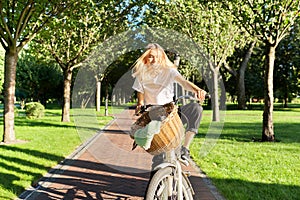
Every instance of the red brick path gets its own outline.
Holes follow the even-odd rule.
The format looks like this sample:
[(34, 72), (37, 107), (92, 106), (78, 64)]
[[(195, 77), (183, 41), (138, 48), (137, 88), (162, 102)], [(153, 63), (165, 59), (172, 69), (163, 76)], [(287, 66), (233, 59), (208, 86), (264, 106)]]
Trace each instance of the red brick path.
[[(128, 129), (133, 121), (125, 116), (131, 113), (129, 111), (119, 116), (108, 126), (92, 140), (77, 151), (69, 158), (68, 158), (60, 165), (51, 170), (45, 177), (40, 180), (39, 185), (35, 188), (30, 188), (21, 195), (20, 199), (34, 200), (61, 199), (69, 200), (78, 199), (84, 199), (93, 200), (91, 199), (139, 200), (143, 199), (150, 173), (152, 156), (139, 148), (131, 152), (132, 141), (128, 135), (123, 131)], [(206, 200), (213, 200), (221, 198), (212, 188), (208, 186), (203, 176), (196, 167), (190, 166), (184, 169), (191, 172), (190, 180), (196, 193), (193, 199)]]

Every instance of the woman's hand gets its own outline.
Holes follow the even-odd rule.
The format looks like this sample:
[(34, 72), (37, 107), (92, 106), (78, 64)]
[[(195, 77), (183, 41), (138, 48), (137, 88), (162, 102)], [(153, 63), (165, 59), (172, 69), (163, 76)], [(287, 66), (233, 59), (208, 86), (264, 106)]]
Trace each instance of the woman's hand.
[(197, 99), (202, 102), (203, 101), (205, 100), (205, 96), (207, 92), (205, 90), (199, 89), (198, 89), (195, 94)]
[(138, 116), (142, 113), (140, 113), (142, 107), (144, 104), (144, 94), (140, 92), (137, 92), (137, 96), (138, 100), (137, 105), (135, 111), (135, 115)]
[(135, 111), (135, 115), (138, 116), (142, 113), (140, 113), (142, 105), (137, 105)]

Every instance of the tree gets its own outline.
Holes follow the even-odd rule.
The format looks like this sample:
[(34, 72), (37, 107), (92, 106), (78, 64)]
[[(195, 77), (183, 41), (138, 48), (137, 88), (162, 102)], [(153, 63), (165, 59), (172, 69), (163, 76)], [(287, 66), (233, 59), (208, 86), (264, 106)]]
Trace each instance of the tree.
[[(120, 79), (125, 73), (129, 71), (132, 66), (133, 63), (137, 60), (139, 55), (141, 54), (140, 50), (135, 50), (137, 51), (132, 51), (124, 54), (122, 55), (116, 60), (109, 65), (106, 69), (104, 73), (104, 78), (111, 87), (116, 89), (116, 85)], [(125, 90), (116, 90), (112, 95), (112, 103), (114, 103), (119, 106), (129, 101), (131, 94), (127, 94), (129, 93)], [(129, 80), (127, 80), (127, 84), (130, 84)], [(107, 85), (106, 88), (108, 88)], [(107, 94), (104, 95), (107, 96)]]
[(0, 42), (5, 51), (5, 63), (4, 94), (4, 129), (3, 142), (7, 143), (15, 141), (14, 120), (15, 81), (16, 77), (16, 68), (18, 59), (18, 55), (22, 48), (32, 40), (42, 28), (46, 26), (49, 21), (68, 6), (69, 1), (51, 0), (40, 0), (38, 3), (32, 0), (20, 0), (18, 1), (10, 0), (0, 1)]
[[(246, 98), (248, 99), (249, 103), (252, 103), (252, 99), (256, 99), (259, 100), (263, 99), (264, 95), (264, 88), (262, 87), (264, 83), (264, 77), (263, 79), (264, 73), (264, 64), (262, 61), (264, 58), (264, 54), (263, 56), (264, 51), (261, 43), (258, 43), (254, 52), (252, 53), (247, 70), (245, 73), (245, 89)], [(251, 105), (249, 105), (249, 109), (251, 109)]]
[(186, 1), (178, 0), (169, 2), (159, 1), (150, 1), (149, 6), (150, 10), (146, 13), (145, 22), (153, 26), (157, 26), (174, 29), (189, 36), (191, 38), (201, 47), (202, 47), (207, 57), (208, 67), (208, 71), (207, 69), (203, 71), (207, 79), (211, 79), (207, 83), (212, 96), (213, 116), (213, 121), (220, 121), (220, 100), (225, 99), (224, 90), (222, 94), (219, 94), (220, 83), (221, 77), (219, 73), (221, 67), (222, 67), (228, 56), (232, 55), (234, 48), (238, 45), (243, 46), (245, 41), (240, 38), (245, 36), (241, 33), (242, 29), (232, 23), (233, 17), (229, 12), (222, 9), (219, 3), (215, 2), (192, 1)]
[(21, 55), (18, 62), (17, 67), (18, 69), (16, 75), (16, 98), (22, 101), (32, 101), (30, 100), (41, 102), (45, 106), (49, 99), (59, 100), (60, 101), (62, 94), (63, 79), (60, 67), (56, 63), (52, 63), (46, 60), (38, 60), (37, 58), (25, 51), (22, 51)]
[[(74, 69), (80, 67), (82, 64), (97, 45), (108, 37), (112, 35), (125, 30), (127, 22), (126, 16), (133, 5), (125, 5), (123, 1), (117, 1), (101, 2), (90, 0), (82, 0), (82, 1), (74, 3), (72, 9), (67, 9), (48, 26), (51, 28), (44, 29), (36, 40), (35, 46), (35, 50), (50, 58), (54, 59), (59, 65), (63, 71), (64, 79), (64, 91), (62, 113), (62, 122), (70, 122), (71, 88), (71, 83)], [(99, 77), (95, 76), (96, 80), (102, 80), (100, 72)]]
[[(242, 52), (242, 57), (241, 62), (235, 60), (237, 66), (240, 66), (237, 70), (231, 66), (228, 62), (225, 62), (224, 65), (225, 69), (232, 75), (235, 77), (236, 81), (235, 87), (237, 91), (237, 95), (238, 109), (242, 109), (242, 110), (246, 109), (246, 94), (245, 89), (246, 91), (245, 84), (245, 72), (252, 53), (255, 45), (255, 41), (252, 41), (249, 45), (245, 46), (246, 50)], [(232, 57), (236, 58), (240, 58), (236, 55), (241, 53), (241, 49), (237, 49), (233, 55)]]
[(263, 42), (265, 47), (264, 51), (265, 57), (264, 86), (264, 109), (263, 116), (262, 137), (262, 141), (274, 141), (275, 139), (273, 120), (273, 108), (274, 104), (273, 83), (273, 79), (275, 55), (275, 51), (280, 41), (284, 38), (299, 15), (300, 7), (300, 0), (273, 0), (255, 1), (249, 0), (245, 1), (239, 0), (233, 1), (222, 1), (226, 9), (232, 12), (238, 22), (247, 30), (249, 34), (258, 38), (258, 40)]
[(276, 60), (274, 68), (274, 96), (279, 99), (283, 101), (284, 107), (287, 108), (288, 106), (288, 102), (291, 102), (292, 98), (297, 96), (298, 86), (297, 75), (296, 71), (300, 64), (300, 30), (299, 23), (295, 23), (292, 27), (292, 29), (287, 37), (284, 38), (277, 48), (276, 55), (277, 60)]
[(1, 45), (0, 48), (0, 93), (2, 93), (4, 80), (4, 65), (5, 55), (5, 51), (2, 47)]

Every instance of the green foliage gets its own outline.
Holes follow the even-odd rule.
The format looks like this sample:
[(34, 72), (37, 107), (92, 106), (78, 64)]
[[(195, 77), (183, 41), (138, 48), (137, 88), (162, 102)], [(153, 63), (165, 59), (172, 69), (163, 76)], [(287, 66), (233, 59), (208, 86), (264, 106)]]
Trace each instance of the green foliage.
[(34, 40), (35, 42), (31, 45), (37, 55), (40, 56), (47, 57), (57, 62), (62, 69), (70, 69), (71, 71), (75, 68), (80, 66), (80, 63), (84, 61), (97, 45), (109, 37), (119, 32), (121, 32), (127, 29), (127, 23), (126, 14), (130, 9), (129, 5), (122, 7), (123, 3), (121, 2), (108, 1), (96, 3), (92, 0), (75, 1), (72, 6), (65, 10), (50, 23), (48, 28), (43, 29), (40, 33)]
[[(83, 1), (76, 1), (53, 20), (46, 28), (41, 30), (40, 34), (36, 37), (31, 47), (37, 56), (48, 58), (56, 62), (62, 69), (64, 77), (64, 88), (62, 121), (69, 121), (69, 108), (71, 104), (70, 100), (71, 88), (71, 81), (74, 69), (81, 67), (86, 59), (87, 59), (96, 47), (98, 45), (109, 37), (117, 33), (122, 32), (128, 28), (127, 23), (127, 16), (132, 7), (131, 2), (128, 4), (121, 2), (123, 1), (117, 2), (111, 0), (107, 1), (81, 0)], [(96, 67), (97, 69), (103, 67), (101, 65)]]
[(263, 89), (264, 81), (263, 76), (264, 78), (264, 60), (265, 60), (263, 48), (264, 47), (260, 46), (255, 49), (255, 50), (252, 54), (252, 55), (249, 62), (248, 67), (245, 73), (245, 80), (246, 96), (249, 98), (256, 97), (263, 98), (264, 96)]
[[(233, 54), (235, 47), (239, 46), (241, 47), (246, 44), (248, 35), (244, 29), (231, 22), (233, 22), (234, 17), (228, 10), (224, 10), (218, 1), (196, 1), (198, 0), (188, 1), (178, 0), (164, 2), (166, 1), (155, 0), (151, 5), (148, 12), (145, 15), (145, 23), (151, 26), (156, 26), (174, 30), (175, 30), (183, 34), (194, 40), (201, 49), (201, 52), (206, 61), (202, 64), (202, 68), (197, 66), (199, 72), (206, 78), (206, 82), (209, 88), (209, 92), (213, 94), (212, 103), (214, 111), (214, 121), (219, 121), (219, 107), (220, 109), (219, 103), (223, 104), (223, 101), (217, 101), (220, 97), (222, 93), (219, 89), (224, 90), (224, 88), (220, 88), (222, 79), (219, 79), (220, 70), (227, 58)], [(181, 70), (186, 78), (190, 78), (188, 71), (192, 68), (188, 68), (187, 71)], [(175, 42), (178, 38), (174, 38)], [(191, 58), (183, 58), (187, 60)]]
[(180, 62), (180, 64), (178, 68), (178, 71), (188, 79), (193, 82), (201, 82), (203, 79), (202, 75), (196, 67), (191, 65), (191, 63), (184, 59), (181, 59)]
[(286, 36), (278, 46), (276, 53), (276, 58), (274, 74), (274, 85), (275, 97), (281, 99), (289, 99), (289, 101), (294, 97), (295, 97), (300, 93), (298, 79), (297, 74), (300, 70), (300, 28), (299, 24), (300, 20), (299, 18), (298, 22), (293, 25), (289, 35)]
[(233, 19), (233, 15), (227, 11), (221, 8), (221, 4), (214, 2), (200, 2), (195, 0), (191, 1), (185, 1), (179, 0), (167, 2), (157, 0), (152, 3), (148, 11), (145, 15), (145, 23), (151, 26), (157, 26), (172, 29), (187, 35), (199, 44), (199, 46), (208, 54), (210, 61), (214, 63), (216, 66), (221, 65), (226, 57), (232, 55), (235, 45), (243, 46), (246, 40), (247, 34), (239, 27), (232, 23)]
[(274, 100), (273, 82), (274, 78), (274, 65), (276, 49), (278, 45), (290, 30), (295, 21), (299, 16), (300, 8), (300, 0), (288, 1), (290, 0), (276, 0), (254, 1), (244, 1), (240, 0), (228, 1), (222, 0), (223, 6), (232, 13), (240, 26), (245, 28), (249, 34), (261, 41), (263, 41), (264, 47), (264, 53), (266, 57), (265, 63), (264, 80), (264, 102), (265, 100), (263, 117), (262, 138), (265, 140), (274, 140), (274, 129), (272, 116)]
[(300, 7), (300, 1), (298, 0), (293, 1), (283, 0), (277, 0), (255, 1), (244, 1), (240, 0), (228, 1), (222, 0), (223, 6), (228, 10), (232, 12), (239, 24), (247, 30), (249, 34), (258, 38), (266, 44), (277, 46), (280, 41), (285, 37), (287, 33), (290, 29), (299, 15)]
[(63, 2), (59, 0), (50, 0), (30, 1), (20, 0), (18, 1), (9, 0), (5, 1), (0, 1), (0, 6), (2, 10), (0, 14), (2, 19), (6, 19), (0, 21), (1, 42), (4, 48), (7, 50), (13, 46), (17, 47), (17, 51), (19, 51), (30, 41), (34, 38), (37, 32), (47, 24), (50, 20), (67, 7), (71, 4), (71, 0), (68, 0)]
[(122, 76), (123, 75), (127, 72), (131, 70), (130, 69), (135, 61), (136, 61), (141, 54), (139, 50), (131, 52), (129, 52), (121, 56), (107, 67), (104, 73), (104, 76), (105, 78), (112, 86), (116, 84)]
[(14, 114), (12, 108), (14, 103), (15, 93), (15, 81), (16, 67), (19, 53), (36, 35), (41, 29), (61, 12), (70, 5), (72, 0), (61, 1), (59, 0), (48, 0), (32, 1), (22, 0), (18, 1), (10, 0), (5, 1), (0, 1), (1, 12), (0, 13), (0, 35), (0, 42), (6, 52), (5, 57), (5, 72), (4, 97), (5, 99), (4, 104), (7, 115), (4, 115), (4, 119), (5, 123), (3, 141), (8, 142), (15, 140), (14, 125)]
[(17, 100), (27, 100), (32, 99), (40, 102), (44, 105), (46, 105), (47, 100), (52, 99), (60, 100), (62, 98), (63, 86), (63, 77), (60, 68), (56, 65), (46, 60), (38, 59), (26, 52), (21, 55), (17, 65), (16, 82), (16, 94)]
[(37, 102), (30, 102), (25, 104), (25, 112), (27, 117), (31, 119), (43, 118), (41, 117), (43, 117), (45, 112), (45, 108), (41, 103)]

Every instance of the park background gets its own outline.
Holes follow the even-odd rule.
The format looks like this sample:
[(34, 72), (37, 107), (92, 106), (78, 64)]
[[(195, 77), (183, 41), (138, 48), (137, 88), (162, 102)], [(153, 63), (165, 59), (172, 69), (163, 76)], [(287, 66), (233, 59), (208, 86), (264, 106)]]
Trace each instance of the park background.
[[(127, 31), (145, 27), (158, 27), (174, 30), (189, 37), (205, 50), (211, 61), (210, 68), (204, 75), (223, 81), (226, 94), (218, 93), (218, 84), (209, 87), (203, 80), (203, 74), (184, 57), (180, 57), (179, 71), (187, 78), (199, 86), (212, 92), (214, 102), (206, 102), (203, 120), (197, 137), (192, 144), (192, 156), (201, 169), (208, 175), (221, 193), (227, 199), (297, 199), (300, 195), (299, 123), (300, 103), (299, 95), (300, 61), (299, 1), (231, 1), (134, 1), (41, 1), (37, 3), (30, 1), (8, 1), (1, 1), (1, 52), (0, 61), (1, 99), (3, 111), (2, 121), (3, 141), (0, 147), (0, 180), (0, 197), (13, 199), (28, 187), (36, 184), (39, 178), (73, 151), (82, 142), (78, 136), (72, 115), (71, 98), (73, 84), (79, 69), (90, 53), (99, 45), (110, 38)], [(100, 126), (104, 126), (113, 118), (110, 109), (113, 88), (121, 76), (128, 71), (143, 49), (136, 50), (119, 56), (95, 77), (95, 95), (99, 101), (91, 103), (85, 98), (81, 105), (88, 108), (95, 106)], [(198, 153), (211, 122), (218, 121), (218, 109), (227, 110), (222, 133), (212, 151), (203, 158)], [(39, 114), (29, 117), (25, 104), (31, 102), (38, 102), (44, 106), (45, 110), (37, 104)], [(226, 108), (218, 105), (217, 101), (222, 95), (226, 97)], [(134, 103), (134, 96), (130, 102), (120, 95), (119, 105)], [(176, 52), (169, 50), (167, 55), (175, 61)]]

